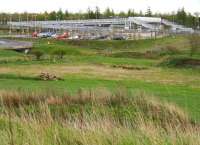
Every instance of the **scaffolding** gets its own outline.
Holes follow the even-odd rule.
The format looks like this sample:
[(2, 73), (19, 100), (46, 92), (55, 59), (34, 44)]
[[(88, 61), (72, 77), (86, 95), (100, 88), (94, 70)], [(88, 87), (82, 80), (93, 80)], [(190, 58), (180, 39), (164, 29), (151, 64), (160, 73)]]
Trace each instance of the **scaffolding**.
[(163, 31), (163, 29), (162, 25), (166, 25), (170, 27), (170, 32), (175, 33), (180, 32), (193, 33), (193, 29), (191, 28), (187, 28), (181, 25), (175, 24), (166, 20), (160, 19), (162, 18), (146, 17), (135, 17), (123, 18), (101, 19), (77, 20), (47, 21), (37, 21), (35, 15), (35, 20), (33, 21), (28, 21), (11, 22), (13, 21), (8, 22), (8, 25), (14, 29), (22, 29), (22, 31), (27, 30), (41, 31), (45, 31), (47, 30), (57, 32), (67, 31), (76, 34), (80, 34), (85, 36), (93, 36), (93, 34), (97, 36), (100, 35), (112, 35), (119, 34), (123, 35), (128, 34), (129, 38), (131, 36), (136, 37), (136, 35), (140, 36), (141, 35), (147, 36), (148, 32), (148, 36), (152, 37), (154, 35), (158, 34)]

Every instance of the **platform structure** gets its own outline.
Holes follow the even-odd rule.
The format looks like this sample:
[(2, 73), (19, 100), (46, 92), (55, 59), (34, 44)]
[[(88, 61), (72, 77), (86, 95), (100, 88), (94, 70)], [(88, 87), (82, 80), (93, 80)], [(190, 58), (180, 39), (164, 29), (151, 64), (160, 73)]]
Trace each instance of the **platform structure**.
[(19, 41), (6, 39), (0, 39), (0, 49), (7, 50), (12, 50), (16, 51), (23, 52), (27, 53), (30, 49), (32, 49), (33, 44), (32, 43), (32, 42), (23, 41)]
[(85, 34), (90, 35), (88, 34), (97, 35), (112, 35), (116, 33), (119, 34), (121, 33), (132, 34), (140, 33), (141, 35), (144, 34), (149, 33), (151, 36), (154, 32), (154, 36), (155, 35), (161, 32), (174, 33), (193, 33), (194, 30), (191, 28), (187, 28), (181, 25), (179, 25), (164, 19), (156, 17), (130, 17), (126, 18), (122, 18), (100, 19), (78, 20), (74, 20), (52, 21), (32, 21), (12, 22), (8, 22), (8, 26), (9, 25), (14, 29), (21, 29), (25, 30), (30, 29), (37, 31), (68, 31), (74, 33), (81, 34)]

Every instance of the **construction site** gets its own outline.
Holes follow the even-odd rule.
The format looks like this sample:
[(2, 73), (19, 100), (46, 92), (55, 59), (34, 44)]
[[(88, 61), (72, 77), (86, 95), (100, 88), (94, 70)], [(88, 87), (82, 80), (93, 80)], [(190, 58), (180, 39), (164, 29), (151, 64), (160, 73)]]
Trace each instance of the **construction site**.
[(157, 17), (129, 17), (127, 18), (121, 18), (99, 19), (79, 20), (45, 21), (22, 21), (16, 22), (8, 21), (7, 25), (10, 35), (19, 34), (18, 37), (41, 37), (45, 38), (50, 37), (56, 38), (71, 39), (98, 40), (96, 39), (124, 40), (128, 40), (145, 39), (161, 37), (167, 36), (173, 34), (189, 34), (194, 32), (193, 28), (188, 28), (182, 25), (179, 25), (173, 22)]

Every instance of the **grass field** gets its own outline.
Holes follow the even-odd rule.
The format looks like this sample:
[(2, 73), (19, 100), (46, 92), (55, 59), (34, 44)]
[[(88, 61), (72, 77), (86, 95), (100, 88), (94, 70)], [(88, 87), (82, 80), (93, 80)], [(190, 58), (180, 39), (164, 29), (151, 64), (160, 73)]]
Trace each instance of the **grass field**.
[[(43, 39), (32, 39), (34, 46), (33, 51), (43, 51), (42, 59), (36, 60), (35, 56), (31, 54), (27, 55), (11, 51), (0, 50), (0, 92), (3, 92), (1, 96), (12, 96), (8, 102), (13, 102), (11, 114), (14, 124), (21, 126), (23, 118), (26, 126), (22, 127), (23, 132), (34, 134), (36, 139), (31, 141), (22, 137), (18, 141), (19, 130), (15, 126), (12, 130), (5, 128), (3, 124), (9, 123), (9, 110), (3, 102), (1, 107), (0, 128), (5, 129), (0, 132), (3, 136), (7, 129), (8, 136), (0, 137), (4, 144), (8, 144), (13, 140), (18, 144), (58, 144), (99, 144), (157, 144), (167, 145), (175, 144), (179, 145), (190, 144), (199, 144), (199, 140), (195, 143), (192, 141), (200, 136), (194, 132), (199, 131), (200, 111), (200, 67), (191, 65), (184, 66), (167, 65), (175, 58), (187, 58), (199, 61), (200, 57), (200, 52), (190, 56), (189, 43), (186, 36), (178, 36), (174, 37), (168, 37), (155, 40), (119, 41), (62, 41)], [(136, 116), (138, 108), (133, 105), (116, 103), (118, 105), (95, 102), (73, 103), (69, 106), (61, 100), (51, 100), (51, 94), (53, 98), (63, 98), (63, 94), (70, 94), (70, 96), (75, 96), (80, 95), (80, 90), (88, 91), (94, 93), (93, 97), (98, 96), (108, 96), (112, 94), (119, 94), (115, 97), (125, 96), (131, 102), (130, 98), (135, 98), (132, 96), (140, 96), (145, 93), (145, 100), (140, 104), (151, 104), (153, 98), (155, 104), (159, 104), (157, 110), (161, 112), (158, 122), (153, 118), (159, 114), (145, 115), (146, 111), (151, 108), (151, 105), (145, 109), (139, 106), (139, 116)], [(42, 103), (30, 104), (23, 103), (20, 106), (16, 105), (21, 100), (17, 97), (29, 96), (36, 97), (40, 94), (48, 94), (48, 99)], [(184, 114), (186, 118), (185, 128), (188, 132), (179, 131), (184, 128), (180, 127), (175, 130), (180, 132), (176, 135), (168, 133), (174, 131), (163, 129), (167, 127), (160, 124), (180, 126), (185, 121), (180, 114)], [(63, 79), (46, 81), (41, 80), (39, 76), (42, 72), (49, 73)], [(66, 54), (63, 59), (59, 59), (52, 54), (55, 49), (65, 50)], [(161, 116), (169, 110), (174, 107), (179, 109), (174, 109), (167, 118), (172, 120), (166, 123)], [(39, 104), (39, 112), (44, 111), (44, 120), (40, 122), (37, 118), (43, 114), (37, 113), (36, 109)], [(45, 128), (41, 135), (41, 141), (34, 128)], [(76, 127), (83, 122), (89, 125), (82, 129)], [(131, 121), (137, 122), (138, 126), (130, 128)], [(53, 122), (48, 122), (46, 126), (44, 125), (49, 118)], [(119, 137), (119, 140), (114, 141), (115, 136)], [(103, 123), (108, 123), (104, 128), (102, 127)], [(152, 134), (157, 135), (155, 138), (151, 138)], [(141, 125), (137, 120), (142, 119)], [(26, 91), (30, 95), (23, 95)], [(173, 120), (180, 120), (174, 124)], [(118, 118), (112, 116), (113, 112)], [(49, 105), (49, 100), (54, 103)], [(164, 106), (167, 101), (168, 107)], [(115, 128), (111, 125), (116, 123)], [(171, 61), (165, 63), (169, 58)], [(66, 138), (72, 138), (67, 141)], [(74, 118), (75, 124), (72, 123)], [(4, 102), (4, 98), (0, 101)], [(161, 109), (163, 105), (165, 109)], [(93, 132), (97, 133), (93, 136)], [(83, 115), (84, 117), (78, 118)]]

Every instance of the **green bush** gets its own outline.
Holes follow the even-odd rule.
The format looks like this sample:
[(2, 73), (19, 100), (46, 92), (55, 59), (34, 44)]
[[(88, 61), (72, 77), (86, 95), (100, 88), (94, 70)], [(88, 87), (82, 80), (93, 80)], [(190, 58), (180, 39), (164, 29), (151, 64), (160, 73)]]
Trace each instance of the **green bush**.
[(172, 45), (168, 45), (165, 47), (161, 48), (160, 56), (161, 55), (168, 55), (166, 54), (170, 55), (174, 55), (180, 53), (180, 51), (176, 48), (177, 47)]
[(41, 58), (44, 54), (44, 52), (40, 50), (34, 50), (30, 53), (33, 54), (36, 58), (38, 60), (42, 59)]
[(200, 65), (200, 59), (196, 59), (187, 57), (170, 57), (166, 59), (160, 64), (163, 66), (179, 67), (190, 67), (194, 68), (195, 67), (199, 67)]
[(196, 34), (193, 34), (188, 37), (190, 45), (190, 55), (192, 56), (199, 51), (200, 51), (200, 36)]
[(54, 49), (52, 52), (52, 53), (53, 56), (57, 56), (57, 58), (62, 59), (63, 59), (66, 54), (66, 50), (64, 49)]

